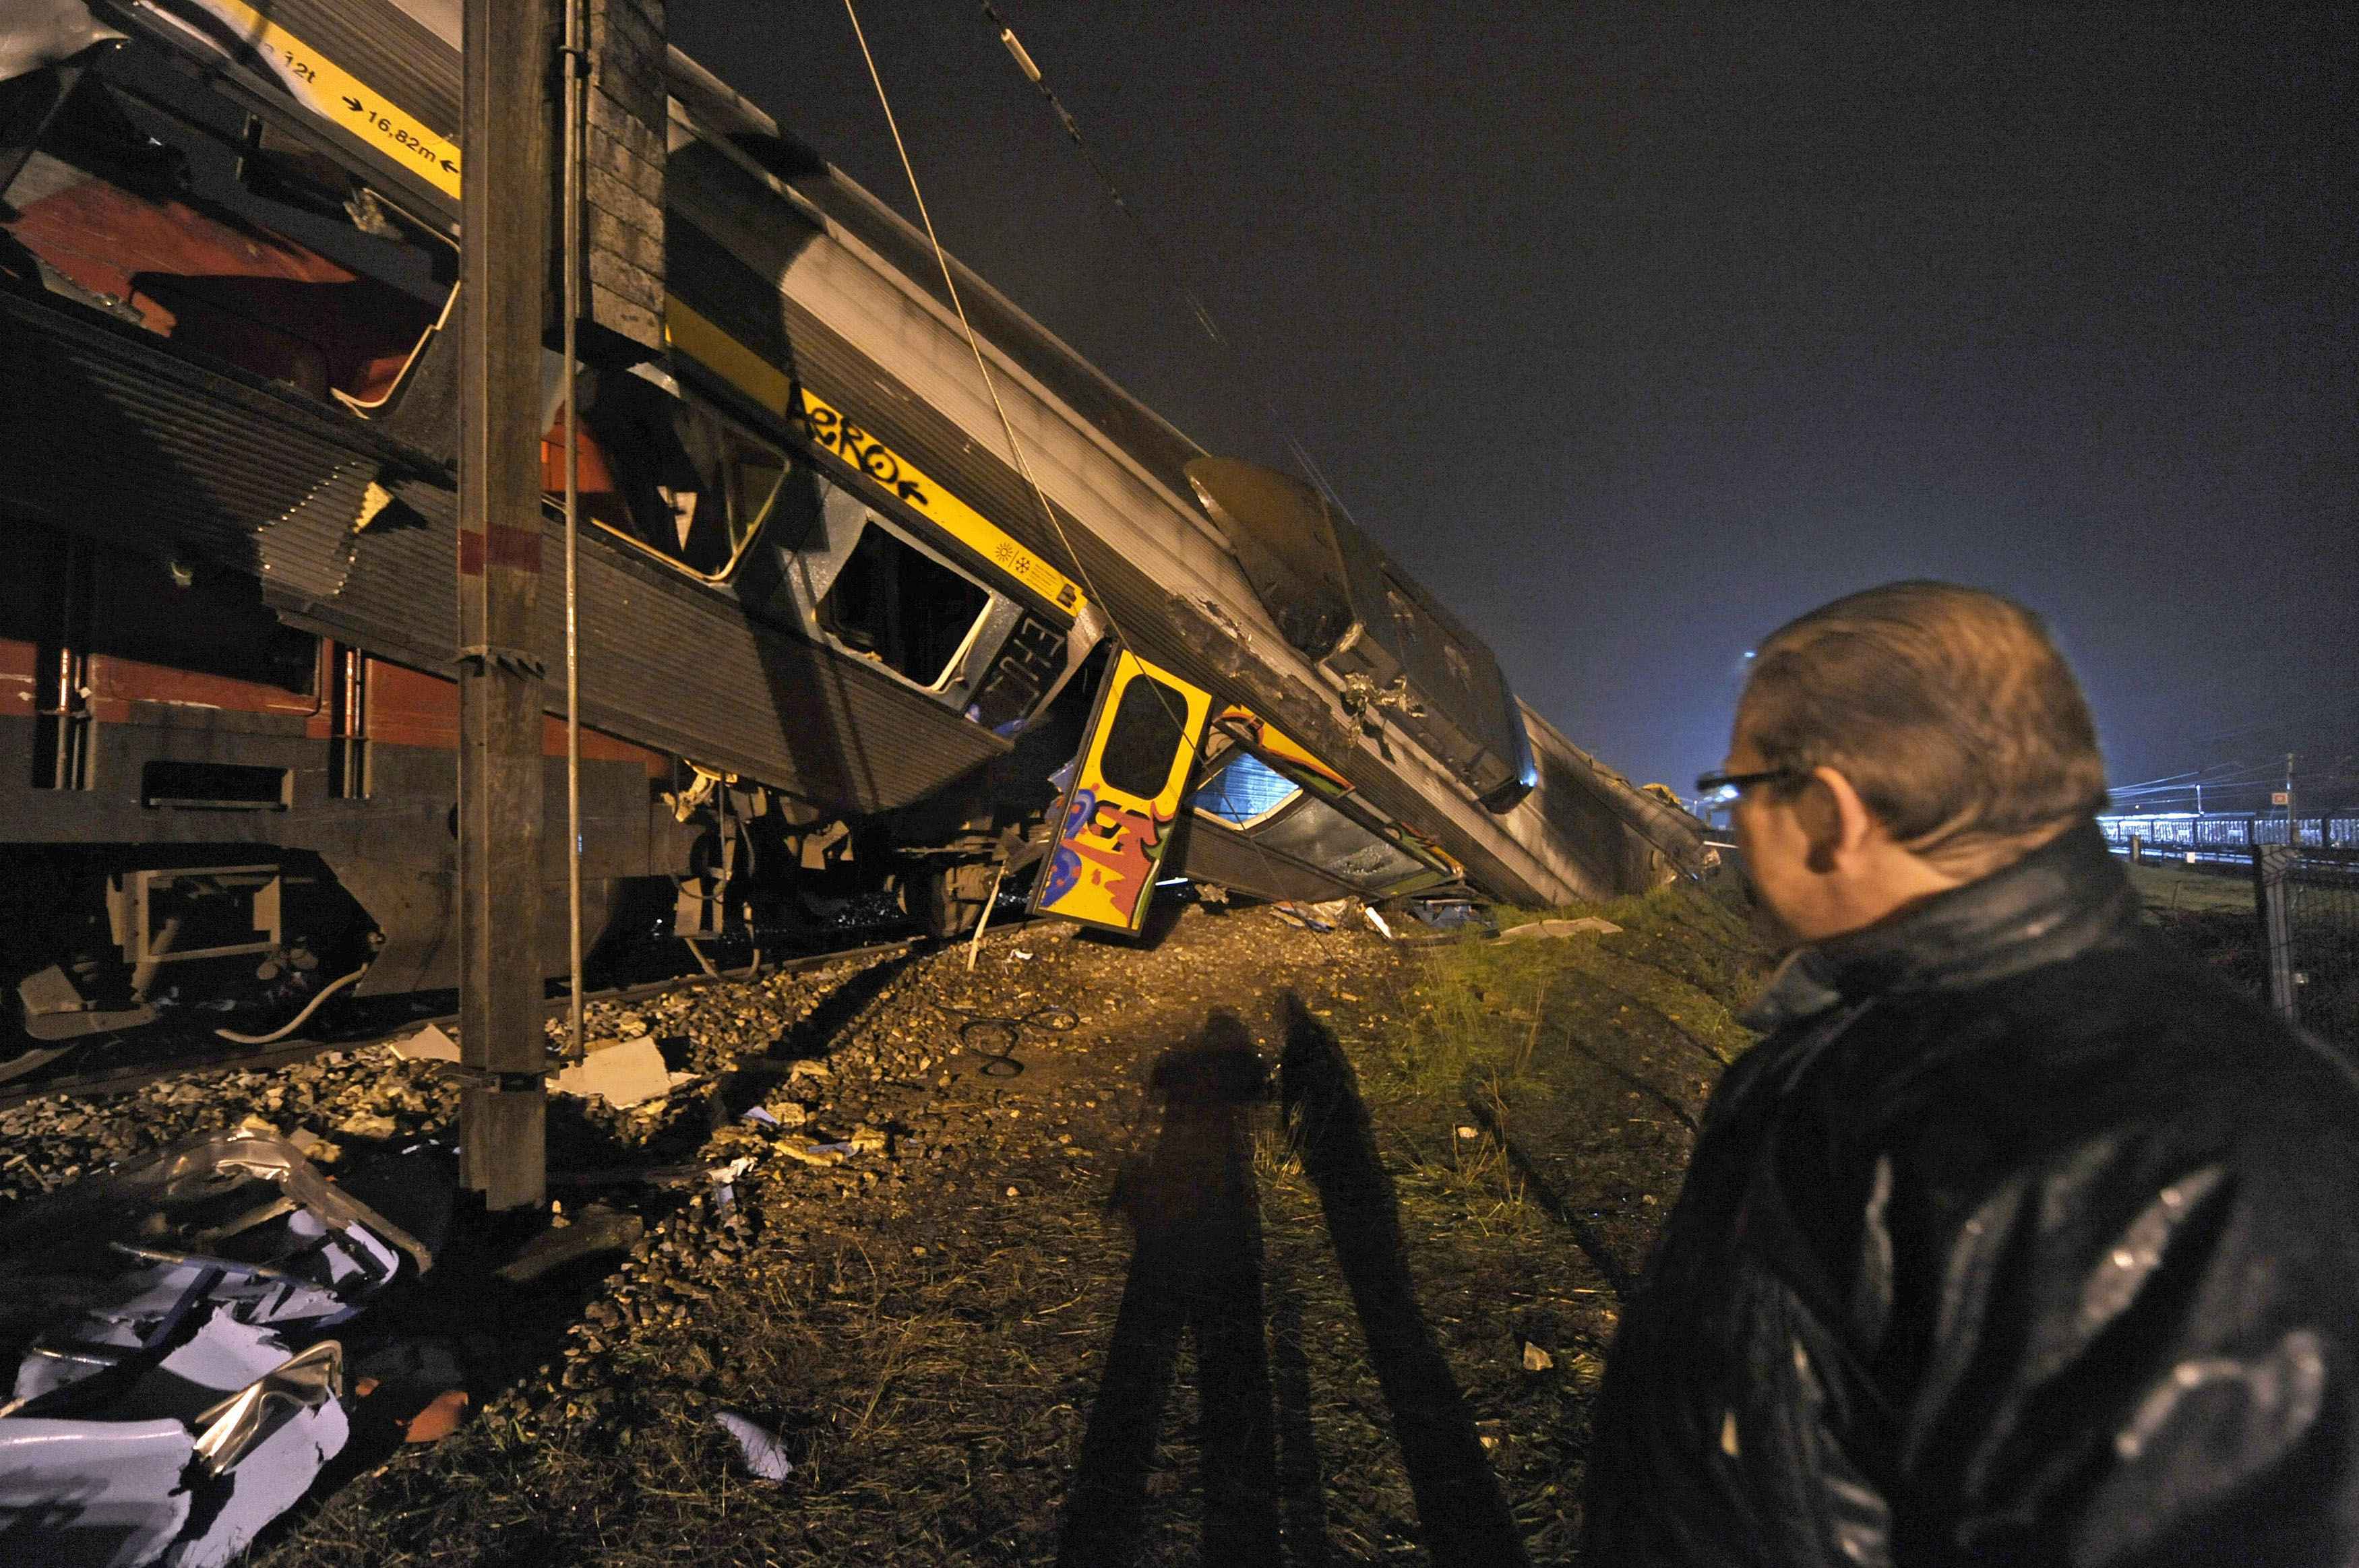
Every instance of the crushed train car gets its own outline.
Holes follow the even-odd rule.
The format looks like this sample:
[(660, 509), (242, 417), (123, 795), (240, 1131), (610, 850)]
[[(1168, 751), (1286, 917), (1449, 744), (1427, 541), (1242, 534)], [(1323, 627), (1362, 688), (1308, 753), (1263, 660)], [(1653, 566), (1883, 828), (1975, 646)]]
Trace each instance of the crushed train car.
[[(1101, 925), (1136, 930), (1157, 876), (1182, 875), (1263, 898), (1382, 897), (1448, 888), (1531, 904), (1626, 892), (1708, 860), (1699, 825), (1630, 787), (1529, 713), (1477, 634), (1308, 486), (1202, 451), (975, 276), (960, 285), (1024, 453), (1013, 454), (923, 237), (705, 70), (657, 40), (646, 72), (666, 135), (613, 143), (602, 230), (644, 297), (582, 341), (582, 873), (593, 961), (637, 943), (758, 945), (761, 932), (820, 928), (848, 896), (884, 888), (936, 934), (970, 927), (1002, 881)], [(154, 0), (136, 6), (64, 5), (0, 81), (0, 426), (16, 551), (0, 604), (0, 968), (15, 1005), (0, 1073), (179, 1016), (254, 1032), (287, 1027), (333, 989), (365, 1000), (453, 983), (458, 529), (455, 513), (459, 7), (455, 0)], [(544, 899), (543, 972), (566, 969), (565, 900)], [(556, 555), (554, 497), (538, 529), (504, 529), (505, 548)], [(563, 606), (543, 591), (541, 643), (555, 661)], [(562, 729), (549, 720), (549, 798), (561, 788)], [(566, 367), (551, 343), (544, 373), (552, 423)], [(1050, 776), (1093, 756), (1110, 766), (1060, 789)], [(561, 888), (564, 844), (550, 837), (542, 876)], [(554, 423), (543, 449), (552, 492), (562, 481)]]

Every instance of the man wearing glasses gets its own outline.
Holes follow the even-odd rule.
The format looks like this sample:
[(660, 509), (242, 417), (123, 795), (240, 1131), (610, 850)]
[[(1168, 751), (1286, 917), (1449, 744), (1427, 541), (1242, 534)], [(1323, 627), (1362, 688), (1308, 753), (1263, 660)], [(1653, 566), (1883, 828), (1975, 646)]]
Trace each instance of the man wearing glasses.
[(1754, 890), (1794, 948), (1746, 1022), (1767, 1036), (1728, 1072), (1712, 1098), (1680, 1198), (1609, 1358), (1591, 1454), (1586, 1561), (1599, 1564), (2352, 1564), (2359, 1553), (2359, 1084), (2346, 1064), (2150, 944), (2132, 890), (2092, 820), (2106, 795), (2093, 725), (2076, 682), (2034, 615), (1992, 594), (1916, 581), (1857, 593), (1788, 623), (1758, 649), (1724, 768), (1698, 787), (1734, 791), (1734, 823)]

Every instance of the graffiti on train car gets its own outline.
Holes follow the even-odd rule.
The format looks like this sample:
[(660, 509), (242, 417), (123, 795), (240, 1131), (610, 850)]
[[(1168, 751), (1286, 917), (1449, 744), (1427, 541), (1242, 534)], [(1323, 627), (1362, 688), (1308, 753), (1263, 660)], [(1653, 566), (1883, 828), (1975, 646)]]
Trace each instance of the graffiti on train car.
[(985, 517), (893, 450), (854, 419), (814, 394), (675, 295), (667, 298), (665, 327), (667, 342), (762, 406), (802, 428), (816, 446), (880, 485), (930, 523), (1068, 616), (1079, 617), (1086, 600), (1079, 587), (1062, 572), (1027, 549)]
[(1044, 903), (1060, 906), (1079, 890), (1086, 869), (1125, 924), (1136, 917), (1136, 891), (1147, 886), (1161, 857), (1164, 835), (1173, 819), (1112, 800), (1101, 800), (1093, 791), (1078, 791), (1060, 825), (1057, 850), (1049, 864)]
[(803, 422), (816, 443), (832, 450), (903, 499), (924, 510), (931, 503), (922, 483), (905, 468), (898, 457), (874, 435), (805, 393)]
[(810, 433), (811, 439), (891, 492), (992, 563), (1068, 613), (1077, 613), (1082, 600), (1077, 585), (956, 498), (944, 492), (867, 429), (805, 388), (798, 385), (799, 421)]
[(1144, 923), (1156, 875), (1170, 848), (1171, 831), (1191, 779), (1211, 705), (1209, 694), (1124, 650), (1102, 688), (1057, 820), (1060, 827), (1049, 861), (1034, 896), (1033, 910), (1109, 929), (1136, 933)]

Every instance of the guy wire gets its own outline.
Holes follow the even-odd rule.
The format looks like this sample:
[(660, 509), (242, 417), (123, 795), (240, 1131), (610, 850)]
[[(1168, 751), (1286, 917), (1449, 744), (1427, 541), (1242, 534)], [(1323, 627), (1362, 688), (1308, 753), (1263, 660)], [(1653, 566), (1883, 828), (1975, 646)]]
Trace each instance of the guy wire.
[[(1025, 455), (958, 289), (953, 272), (929, 213), (917, 175), (856, 10), (855, 0), (842, 1), (880, 103), (930, 247), (963, 333), (1005, 435), (1011, 456), (1089, 594), (1106, 619), (1109, 636), (1117, 648), (1136, 657), (1135, 648), (1121, 628), (1110, 601), (1100, 592)], [(1173, 709), (1171, 695), (1161, 681), (1147, 674), (1146, 677), (1175, 729), (1185, 734), (1185, 712)], [(1259, 853), (1265, 865), (1276, 869), (1268, 849), (1241, 830), (1240, 836)], [(1202, 757), (1205, 740), (1200, 737), (1188, 741), (1192, 763)], [(1207, 711), (1206, 736), (1210, 734), (1212, 714)]]
[(1255, 373), (1235, 347), (1220, 330), (1208, 306), (1188, 283), (1168, 244), (1139, 211), (1134, 207), (1106, 165), (1084, 138), (1076, 118), (1064, 104), (993, 0), (981, 0), (981, 14), (987, 24), (997, 28), (999, 39), (1021, 72), (1038, 92), (1114, 206), (1131, 222), (1170, 287), (1181, 297), (1207, 338), (1230, 359), (1232, 369), (1253, 393), (1295, 460), (1328, 503), (1349, 516), (1332, 484), (1276, 403), (1266, 382)]

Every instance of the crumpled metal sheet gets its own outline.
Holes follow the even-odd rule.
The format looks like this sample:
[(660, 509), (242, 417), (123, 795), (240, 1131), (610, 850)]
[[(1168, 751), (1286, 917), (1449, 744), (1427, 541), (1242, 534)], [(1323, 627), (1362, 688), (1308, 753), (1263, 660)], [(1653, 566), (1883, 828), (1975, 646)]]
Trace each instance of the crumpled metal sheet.
[(15, 1561), (57, 1564), (64, 1568), (127, 1568), (158, 1560), (187, 1526), (192, 1498), (180, 1483), (191, 1455), (192, 1436), (181, 1422), (162, 1418), (141, 1422), (100, 1422), (56, 1420), (0, 1420), (0, 1543)]
[(325, 1180), (289, 1141), (245, 1130), (179, 1148), (141, 1166), (93, 1178), (27, 1206), (0, 1230), (0, 1350), (16, 1367), (0, 1414), (0, 1544), (10, 1560), (202, 1568), (229, 1561), (302, 1494), (347, 1439), (341, 1345), (322, 1336), (410, 1265), (422, 1271), (432, 1260), (422, 1245)]
[(259, 564), (266, 583), (315, 601), (336, 598), (349, 577), (355, 557), (355, 536), (370, 503), (369, 489), (380, 479), (381, 461), (372, 458), (346, 457), (315, 482), (301, 499), (257, 530)]

